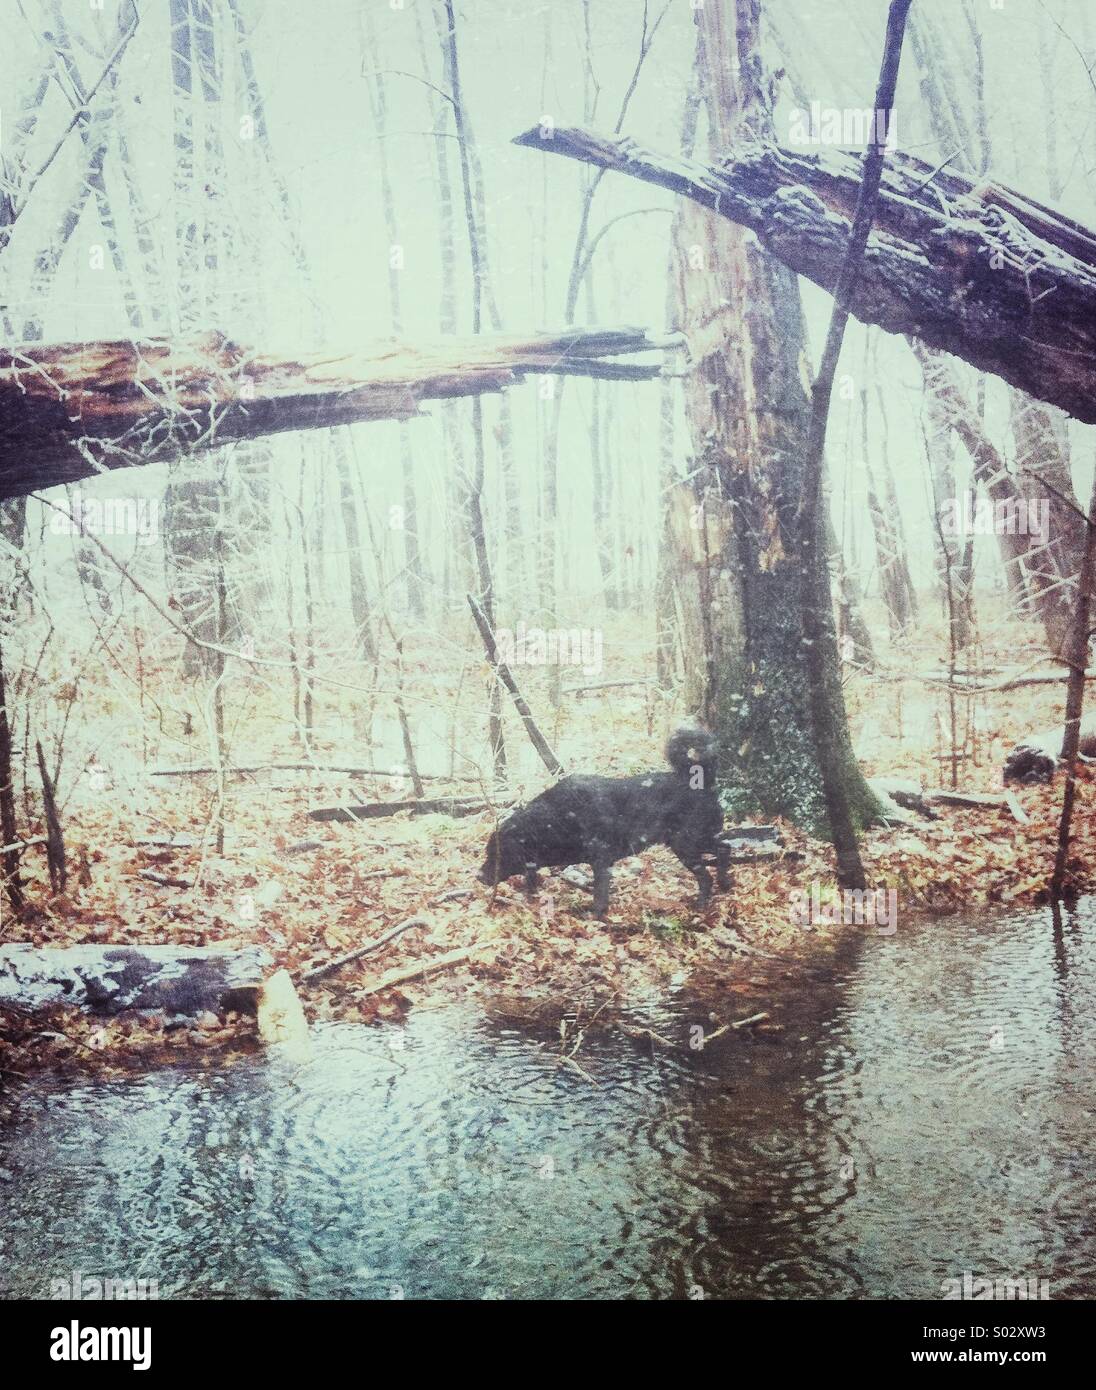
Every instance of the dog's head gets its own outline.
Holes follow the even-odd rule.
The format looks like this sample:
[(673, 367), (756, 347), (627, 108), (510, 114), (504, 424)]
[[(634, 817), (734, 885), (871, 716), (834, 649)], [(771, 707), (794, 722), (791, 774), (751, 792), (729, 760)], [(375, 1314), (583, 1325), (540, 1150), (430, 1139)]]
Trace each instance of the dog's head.
[(484, 861), (477, 875), (478, 881), (492, 887), (505, 879), (524, 872), (527, 866), (524, 851), (517, 835), (504, 824), (494, 831), (489, 838), (485, 852)]
[(1052, 780), (1057, 767), (1057, 761), (1043, 750), (1027, 745), (1021, 745), (1013, 750), (1006, 758), (1003, 769), (1003, 779), (1005, 783), (1016, 782), (1027, 784), (1041, 784), (1048, 783)]

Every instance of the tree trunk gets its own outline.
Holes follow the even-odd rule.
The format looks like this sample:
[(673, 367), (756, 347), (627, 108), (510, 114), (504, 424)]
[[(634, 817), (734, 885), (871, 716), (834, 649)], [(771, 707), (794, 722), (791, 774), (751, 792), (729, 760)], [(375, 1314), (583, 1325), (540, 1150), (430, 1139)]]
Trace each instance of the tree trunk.
[(1094, 478), (1087, 519), (1085, 544), (1083, 550), (1070, 653), (1070, 673), (1067, 691), (1065, 730), (1062, 747), (1062, 756), (1067, 771), (1058, 834), (1058, 843), (1050, 890), (1051, 900), (1061, 897), (1065, 885), (1073, 810), (1076, 792), (1076, 765), (1082, 737), (1082, 718), (1091, 627), (1091, 607), (1096, 578), (1096, 478)]
[(796, 515), (796, 539), (804, 580), (801, 620), (814, 744), (823, 784), (827, 824), (835, 849), (837, 881), (842, 888), (865, 889), (866, 878), (858, 847), (858, 832), (862, 824), (881, 809), (852, 758), (845, 708), (833, 649), (830, 587), (820, 542), (826, 436), (832, 389), (849, 314), (875, 213), (885, 160), (886, 125), (891, 116), (907, 15), (912, 0), (890, 0), (883, 56), (873, 109), (882, 116), (884, 130), (875, 129), (863, 159), (862, 177), (844, 257), (834, 288), (834, 303), (818, 373), (813, 381), (802, 493)]
[[(697, 472), (692, 510), (679, 498), (673, 506), (685, 608), (698, 614), (685, 632), (688, 704), (708, 720), (721, 738), (727, 809), (736, 817), (760, 810), (822, 831), (827, 819), (821, 772), (811, 732), (809, 687), (799, 620), (804, 579), (796, 547), (795, 518), (811, 407), (801, 373), (806, 336), (796, 276), (739, 229), (686, 201), (678, 208), (673, 235), (680, 324), (687, 334), (694, 366), (684, 386)], [(757, 0), (739, 0), (726, 12), (713, 5), (697, 11), (697, 61), (712, 147), (728, 149), (744, 129), (762, 137), (770, 122), (764, 79), (757, 69)], [(875, 802), (852, 757), (846, 726), (842, 735), (846, 781), (861, 821), (875, 812)], [(830, 676), (839, 690), (831, 612)]]
[(7, 899), (12, 911), (18, 916), (25, 906), (24, 888), (20, 867), (19, 839), (16, 814), (11, 721), (2, 655), (0, 650), (0, 833), (4, 848), (0, 858), (0, 870), (3, 880), (0, 890)]

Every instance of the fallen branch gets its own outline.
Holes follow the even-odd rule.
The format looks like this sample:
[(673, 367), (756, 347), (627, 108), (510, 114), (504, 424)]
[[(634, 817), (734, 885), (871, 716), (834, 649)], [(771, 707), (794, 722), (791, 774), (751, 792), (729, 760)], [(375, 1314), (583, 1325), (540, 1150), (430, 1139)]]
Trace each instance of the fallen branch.
[(489, 802), (480, 797), (413, 799), (313, 808), (307, 813), (310, 819), (326, 822), (351, 822), (366, 819), (382, 818), (406, 812), (413, 814), (439, 813), (457, 817), (475, 814), (482, 810), (495, 809), (499, 803)]
[[(246, 765), (241, 763), (224, 768), (225, 775), (253, 774), (270, 771), (290, 771), (390, 778), (397, 774), (390, 769), (367, 766), (315, 764), (309, 763), (270, 762)], [(216, 774), (220, 769), (204, 765), (178, 766), (148, 769), (148, 776), (169, 777)], [(465, 782), (478, 783), (480, 779), (465, 775), (419, 773), (423, 780)]]
[(39, 836), (23, 840), (17, 841), (11, 844), (0, 847), (0, 855), (35, 846), (48, 844), (48, 836)]
[(466, 889), (457, 889), (449, 890), (433, 900), (433, 905), (438, 906), (453, 901), (457, 901), (473, 897), (475, 893), (474, 889), (468, 888)]
[(572, 686), (564, 687), (562, 693), (576, 696), (609, 689), (643, 687), (651, 687), (656, 686), (657, 682), (647, 678), (634, 680), (618, 680), (603, 682), (582, 686)]
[(161, 874), (151, 869), (143, 869), (138, 872), (138, 877), (162, 887), (185, 889), (192, 887), (193, 885), (191, 880)]
[(458, 963), (473, 955), (476, 947), (458, 949), (409, 967), (397, 967), (367, 985), (356, 990), (357, 995), (370, 995)]
[[(1065, 683), (1069, 678), (1069, 673), (1049, 672), (1026, 675), (1005, 676), (998, 680), (988, 682), (971, 677), (957, 677), (951, 680), (946, 674), (916, 673), (883, 677), (893, 681), (916, 680), (926, 684), (949, 688), (969, 694), (984, 694), (1010, 691), (1031, 686)], [(1096, 680), (1096, 667), (1085, 672), (1085, 680)]]
[(469, 592), (466, 596), (483, 643), (487, 659), (498, 677), (509, 692), (535, 749), (549, 771), (555, 776), (561, 775), (564, 769), (540, 730), (507, 664), (500, 659), (498, 655), (496, 639), (485, 614), (473, 595)]
[(297, 983), (301, 985), (312, 984), (330, 975), (343, 966), (377, 950), (410, 928), (418, 926), (427, 927), (432, 925), (427, 918), (416, 916), (407, 919), (393, 926), (363, 946), (338, 958), (305, 972), (297, 977)]

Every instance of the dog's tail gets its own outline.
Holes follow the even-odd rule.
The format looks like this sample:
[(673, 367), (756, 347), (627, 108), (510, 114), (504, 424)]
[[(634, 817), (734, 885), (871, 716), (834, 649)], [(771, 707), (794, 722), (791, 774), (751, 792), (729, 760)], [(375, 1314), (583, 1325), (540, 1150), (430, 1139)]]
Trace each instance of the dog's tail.
[(717, 770), (718, 742), (712, 732), (696, 724), (682, 724), (669, 738), (665, 750), (667, 761), (674, 772), (692, 782), (697, 789), (714, 790)]

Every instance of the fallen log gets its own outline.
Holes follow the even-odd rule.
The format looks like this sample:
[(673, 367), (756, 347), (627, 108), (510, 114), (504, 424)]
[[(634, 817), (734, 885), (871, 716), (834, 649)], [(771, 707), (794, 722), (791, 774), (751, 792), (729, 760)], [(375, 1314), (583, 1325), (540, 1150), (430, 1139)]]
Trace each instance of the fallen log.
[(885, 777), (869, 778), (872, 788), (883, 803), (886, 819), (916, 824), (914, 813), (930, 820), (940, 819), (929, 803), (981, 808), (1008, 809), (1020, 824), (1029, 824), (1030, 818), (1012, 792), (996, 793), (965, 792), (957, 789), (939, 788), (924, 789), (916, 780)]
[[(1008, 754), (1003, 764), (1003, 779), (1004, 783), (1039, 784), (1049, 783), (1060, 765), (1064, 734), (1062, 726), (1027, 737)], [(1096, 713), (1090, 713), (1081, 719), (1079, 754), (1082, 759), (1096, 759)]]
[(221, 1013), (231, 1010), (256, 1014), (263, 984), (274, 971), (274, 958), (263, 948), (178, 947), (169, 945), (40, 947), (24, 944), (0, 946), (0, 1004), (35, 1009), (60, 1004), (101, 1015), (114, 1015), (128, 1010), (163, 1011), (169, 1015), (196, 1016), (204, 1012)]
[(775, 845), (767, 845), (752, 849), (738, 849), (732, 850), (729, 861), (731, 865), (743, 865), (774, 861), (789, 863), (802, 861), (805, 857), (802, 852)]
[[(1081, 224), (1006, 187), (929, 164), (905, 153), (888, 151), (874, 222), (849, 310), (857, 318), (891, 333), (912, 335), (1090, 423), (1096, 422), (1096, 235)], [(576, 127), (534, 128), (516, 137), (514, 143), (631, 176), (687, 197), (754, 232), (764, 247), (792, 269), (832, 293), (844, 261), (861, 174), (860, 157), (829, 148), (809, 153), (744, 140), (717, 165), (649, 149), (629, 138)]]
[(443, 797), (379, 802), (314, 808), (308, 811), (308, 817), (316, 821), (333, 822), (351, 822), (365, 819), (382, 818), (406, 812), (413, 815), (434, 813), (458, 817), (475, 814), (484, 810), (497, 809), (506, 803), (487, 802), (483, 797)]
[(1030, 818), (1012, 793), (985, 793), (961, 791), (957, 789), (938, 788), (925, 790), (925, 799), (948, 805), (981, 809), (1007, 809), (1020, 824), (1029, 824)]
[(733, 847), (741, 843), (762, 841), (782, 845), (782, 837), (778, 827), (774, 825), (734, 825), (721, 835), (721, 840)]
[(522, 381), (528, 372), (644, 381), (660, 375), (661, 363), (619, 363), (609, 360), (621, 355), (665, 350), (681, 343), (680, 335), (655, 335), (638, 328), (573, 328), (557, 333), (450, 338), (418, 347), (387, 341), (340, 356), (330, 352), (293, 359), (262, 354), (217, 332), (177, 342), (160, 339), (31, 344), (0, 350), (0, 500), (83, 479), (107, 470), (173, 459), (232, 442), (276, 433), (379, 420), (406, 420), (420, 413), (420, 403), (502, 390)]
[[(367, 766), (281, 762), (252, 764), (236, 764), (220, 769), (211, 765), (191, 765), (148, 769), (148, 775), (156, 777), (177, 777), (207, 775), (247, 775), (271, 771), (284, 771), (392, 778), (395, 774), (393, 769)], [(462, 774), (436, 773), (419, 773), (423, 781), (480, 782), (479, 778)]]
[(915, 780), (890, 777), (873, 777), (868, 779), (871, 787), (882, 804), (886, 819), (915, 824), (917, 815), (931, 820), (938, 819), (938, 815), (930, 807), (921, 784)]

